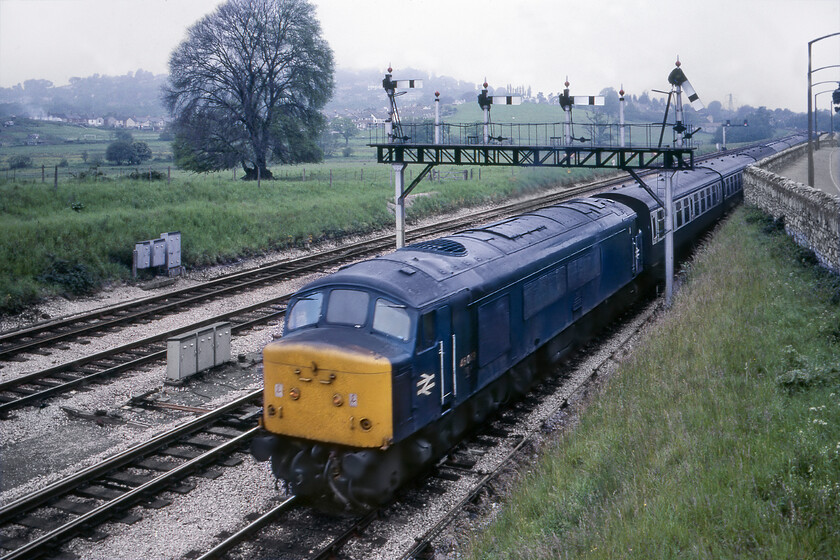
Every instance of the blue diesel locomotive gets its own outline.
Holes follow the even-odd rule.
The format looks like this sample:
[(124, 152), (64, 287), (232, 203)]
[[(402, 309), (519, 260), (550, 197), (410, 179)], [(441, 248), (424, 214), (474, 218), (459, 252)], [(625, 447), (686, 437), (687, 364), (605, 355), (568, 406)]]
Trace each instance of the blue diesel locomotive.
[[(643, 278), (662, 268), (665, 213), (649, 193), (635, 182), (592, 197), (567, 201), (536, 211), (434, 240), (421, 242), (373, 259), (354, 264), (305, 286), (290, 301), (283, 338), (264, 348), (264, 412), (260, 422), (265, 432), (253, 441), (252, 452), (258, 460), (270, 460), (273, 471), (296, 495), (365, 507), (382, 503), (403, 483), (442, 454), (509, 398), (526, 393), (541, 365), (554, 363), (632, 299)], [(767, 154), (789, 147), (786, 142), (716, 159), (674, 176), (674, 247), (687, 247), (742, 196), (742, 168)]]

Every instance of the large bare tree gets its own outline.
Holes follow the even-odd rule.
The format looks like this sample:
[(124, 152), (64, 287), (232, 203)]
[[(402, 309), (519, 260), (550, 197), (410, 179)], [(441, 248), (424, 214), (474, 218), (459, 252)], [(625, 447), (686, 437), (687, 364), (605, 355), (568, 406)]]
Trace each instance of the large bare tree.
[(198, 172), (243, 166), (246, 179), (271, 178), (268, 162), (292, 163), (321, 160), (322, 155), (315, 141), (326, 120), (319, 111), (333, 94), (333, 53), (324, 39), (312, 5), (306, 0), (229, 0), (190, 27), (186, 38), (171, 54), (169, 63), (170, 75), (163, 97), (174, 120), (176, 160), (181, 167)]

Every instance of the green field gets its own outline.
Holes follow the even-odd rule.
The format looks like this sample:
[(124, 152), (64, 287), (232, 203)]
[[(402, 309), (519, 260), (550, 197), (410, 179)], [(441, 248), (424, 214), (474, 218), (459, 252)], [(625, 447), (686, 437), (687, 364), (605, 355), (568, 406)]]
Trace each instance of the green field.
[(472, 535), (463, 557), (479, 559), (632, 558), (769, 558), (837, 559), (840, 539), (840, 280), (813, 266), (814, 255), (795, 246), (768, 218), (754, 210), (739, 209), (686, 267), (687, 277), (670, 311), (663, 316), (582, 415), (579, 425), (548, 448), (537, 465), (528, 468), (492, 525)]

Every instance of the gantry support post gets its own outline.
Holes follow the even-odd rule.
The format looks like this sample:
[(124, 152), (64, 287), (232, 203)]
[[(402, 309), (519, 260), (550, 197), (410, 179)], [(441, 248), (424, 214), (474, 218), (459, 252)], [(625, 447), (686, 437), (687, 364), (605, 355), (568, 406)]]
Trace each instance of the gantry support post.
[(404, 180), (404, 172), (407, 164), (394, 164), (392, 167), (394, 172), (395, 182), (395, 208), (396, 230), (396, 248), (399, 249), (405, 246), (405, 203)]
[(396, 231), (396, 248), (399, 249), (405, 247), (405, 202), (406, 198), (436, 164), (428, 164), (418, 175), (406, 189), (405, 186), (404, 172), (407, 164), (401, 163), (399, 164), (393, 164), (393, 168), (395, 181), (395, 209)]

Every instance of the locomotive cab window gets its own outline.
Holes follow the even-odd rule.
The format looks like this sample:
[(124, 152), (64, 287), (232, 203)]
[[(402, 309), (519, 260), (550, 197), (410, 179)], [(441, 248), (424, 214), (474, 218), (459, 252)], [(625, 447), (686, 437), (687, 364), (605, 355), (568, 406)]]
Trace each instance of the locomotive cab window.
[(405, 341), (409, 339), (411, 328), (411, 321), (409, 313), (406, 311), (405, 306), (395, 303), (383, 298), (378, 298), (375, 305), (372, 327), (374, 331)]
[(291, 310), (288, 314), (287, 328), (291, 330), (310, 325), (316, 324), (320, 318), (323, 300), (323, 293), (317, 291), (316, 293), (305, 296), (297, 300), (293, 305)]
[(343, 289), (336, 289), (331, 291), (327, 306), (326, 319), (329, 323), (349, 325), (356, 327), (360, 327), (366, 324), (370, 297), (368, 293), (359, 290)]

